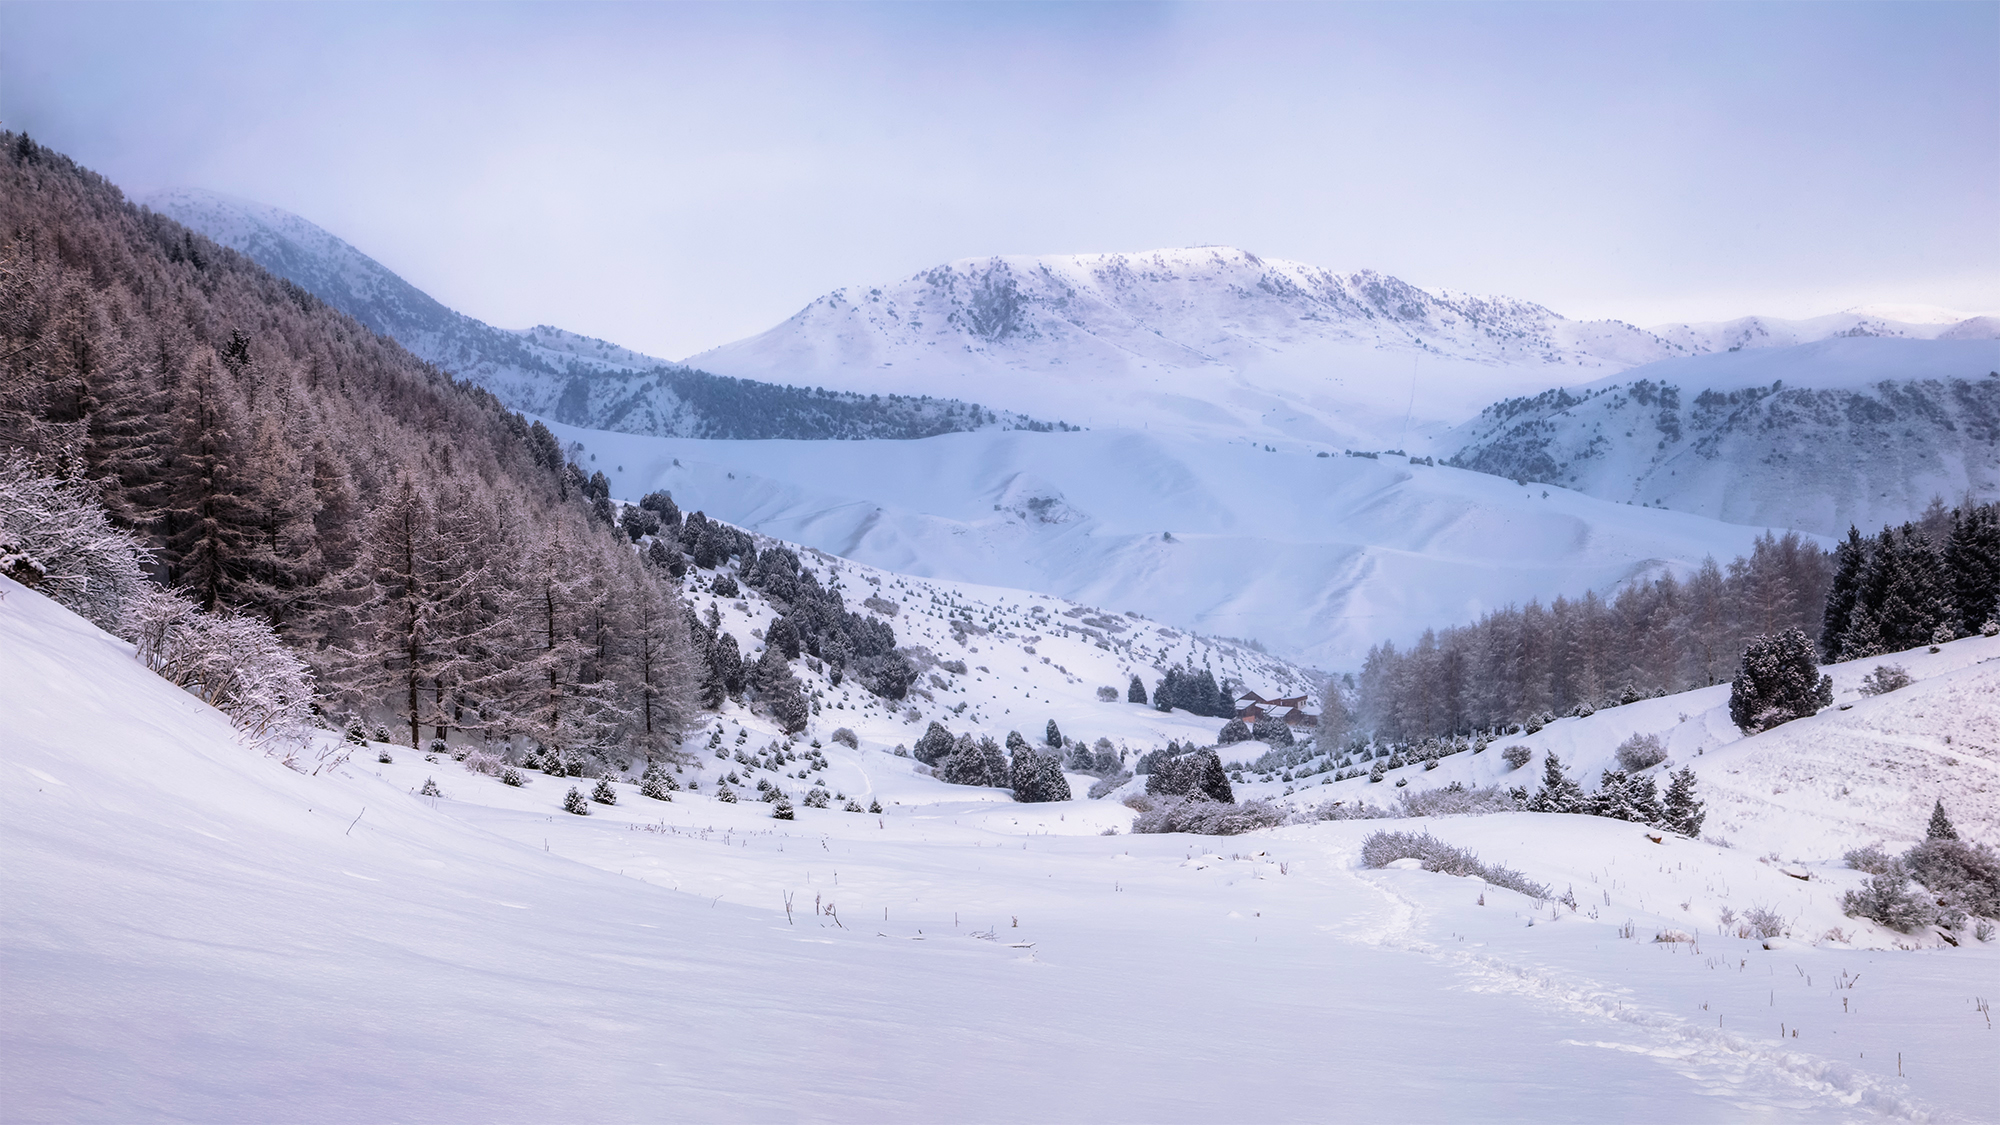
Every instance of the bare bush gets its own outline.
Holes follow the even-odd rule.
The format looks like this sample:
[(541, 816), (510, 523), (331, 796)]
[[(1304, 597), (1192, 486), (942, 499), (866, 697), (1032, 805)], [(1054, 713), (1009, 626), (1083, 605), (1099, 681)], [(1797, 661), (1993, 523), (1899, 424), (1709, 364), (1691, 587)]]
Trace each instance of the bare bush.
[(1478, 877), (1495, 886), (1516, 891), (1540, 900), (1550, 897), (1549, 887), (1526, 878), (1523, 874), (1500, 865), (1482, 865), (1475, 854), (1446, 844), (1427, 833), (1377, 831), (1365, 839), (1362, 846), (1362, 860), (1365, 867), (1382, 868), (1399, 859), (1412, 858), (1418, 860), (1424, 870), (1466, 877)]
[(1851, 850), (1844, 854), (1844, 861), (1849, 868), (1875, 875), (1885, 874), (1898, 869), (1897, 861), (1878, 846), (1870, 846)]
[(1518, 811), (1519, 807), (1511, 795), (1497, 787), (1469, 788), (1455, 782), (1445, 787), (1424, 791), (1406, 791), (1398, 797), (1402, 816), (1411, 817), (1455, 815), (1485, 815), (1494, 813)]
[(830, 737), (831, 741), (847, 746), (851, 749), (858, 749), (858, 737), (854, 731), (848, 728), (843, 727), (835, 730)]
[(1396, 818), (1400, 815), (1395, 811), (1356, 800), (1352, 801), (1329, 801), (1303, 815), (1302, 819), (1309, 821), (1334, 821)]
[(1902, 666), (1883, 664), (1876, 667), (1873, 672), (1864, 678), (1859, 689), (1864, 696), (1875, 696), (1885, 694), (1907, 686), (1914, 681)]
[(1752, 907), (1743, 914), (1744, 923), (1757, 938), (1769, 938), (1781, 936), (1787, 929), (1787, 921), (1773, 910), (1763, 907)]
[(202, 613), (192, 600), (177, 592), (149, 590), (139, 596), (128, 620), (129, 637), (137, 644), (137, 657), (151, 670), (223, 712), (252, 744), (268, 750), (303, 743), (311, 724), (312, 675), (263, 620), (249, 615)]
[(1130, 781), (1134, 775), (1127, 771), (1121, 771), (1101, 779), (1090, 786), (1087, 796), (1091, 799), (1100, 799)]
[(1155, 797), (1134, 821), (1132, 831), (1136, 833), (1166, 833), (1181, 832), (1206, 835), (1235, 835), (1283, 824), (1289, 818), (1286, 810), (1268, 801), (1254, 800), (1238, 804), (1230, 804), (1198, 798), (1165, 798)]
[(1634, 734), (1625, 740), (1616, 750), (1616, 759), (1620, 767), (1629, 773), (1636, 773), (1658, 764), (1667, 759), (1667, 748), (1658, 734)]

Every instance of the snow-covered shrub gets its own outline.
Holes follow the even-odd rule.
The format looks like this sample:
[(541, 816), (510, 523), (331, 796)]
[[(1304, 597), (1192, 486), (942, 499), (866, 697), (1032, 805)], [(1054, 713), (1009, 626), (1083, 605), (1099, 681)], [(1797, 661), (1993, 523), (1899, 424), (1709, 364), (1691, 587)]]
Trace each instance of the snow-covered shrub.
[(871, 799), (870, 805), (867, 811), (872, 814), (880, 814), (884, 811), (879, 799)]
[(1980, 630), (1981, 636), (1988, 637), (2000, 636), (2000, 620), (1989, 619), (1981, 626)]
[(781, 796), (774, 804), (771, 815), (773, 819), (785, 820), (789, 821), (795, 819), (795, 810), (789, 801)]
[(1360, 801), (1329, 801), (1306, 814), (1304, 818), (1313, 821), (1334, 821), (1396, 818), (1400, 814), (1391, 810)]
[(1878, 846), (1872, 845), (1851, 850), (1844, 854), (1844, 861), (1849, 868), (1876, 875), (1885, 874), (1898, 869), (1897, 861)]
[(1732, 722), (1747, 733), (1757, 733), (1795, 719), (1809, 716), (1832, 703), (1831, 677), (1819, 674), (1816, 647), (1801, 629), (1789, 628), (1773, 636), (1755, 636), (1744, 649), (1732, 687), (1729, 706)]
[(468, 772), (487, 775), (496, 775), (504, 765), (500, 755), (489, 747), (482, 746), (466, 748), (461, 759)]
[(726, 803), (738, 803), (738, 798), (734, 792), (726, 784), (718, 786), (716, 796), (717, 800)]
[(1511, 769), (1519, 769), (1525, 766), (1532, 758), (1532, 751), (1525, 745), (1516, 744), (1507, 748), (1502, 754), (1502, 758)]
[(824, 788), (815, 787), (808, 792), (803, 801), (807, 808), (827, 808), (830, 801), (830, 796)]
[(1639, 734), (1635, 733), (1619, 745), (1615, 755), (1620, 768), (1630, 773), (1636, 773), (1658, 764), (1667, 758), (1667, 750), (1664, 742), (1658, 734)]
[(1594, 705), (1587, 701), (1582, 701), (1575, 705), (1571, 712), (1571, 717), (1586, 718), (1594, 715), (1596, 709)]
[(503, 784), (514, 787), (522, 787), (525, 783), (525, 779), (518, 769), (510, 766), (500, 768), (498, 778)]
[(1859, 689), (1864, 696), (1875, 696), (1885, 694), (1910, 685), (1912, 679), (1904, 668), (1898, 665), (1881, 664), (1877, 666), (1868, 676), (1864, 677)]
[(1134, 775), (1128, 771), (1121, 771), (1103, 778), (1092, 784), (1087, 793), (1088, 799), (1101, 799), (1131, 780)]
[(149, 587), (131, 600), (126, 636), (136, 644), (138, 658), (151, 670), (223, 712), (252, 743), (266, 749), (303, 743), (311, 727), (312, 675), (263, 620), (250, 615), (202, 613), (186, 595)]
[(861, 813), (865, 811), (859, 803), (852, 799), (848, 799), (843, 807), (843, 811), (850, 813)]
[(1229, 745), (1252, 740), (1251, 727), (1240, 718), (1232, 718), (1223, 725), (1217, 736), (1217, 745)]
[(563, 799), (561, 807), (565, 812), (581, 816), (589, 816), (588, 802), (577, 787), (572, 786)]
[(615, 805), (617, 801), (617, 792), (608, 779), (599, 779), (591, 794), (591, 800), (607, 805)]
[(0, 573), (41, 593), (107, 631), (122, 634), (134, 600), (151, 589), (141, 566), (151, 553), (135, 537), (112, 526), (90, 485), (37, 475), (23, 459), (0, 457)]
[(1464, 877), (1480, 877), (1490, 884), (1540, 899), (1551, 897), (1549, 889), (1504, 866), (1482, 864), (1474, 853), (1448, 845), (1427, 833), (1379, 831), (1370, 834), (1362, 843), (1362, 865), (1371, 868), (1382, 868), (1399, 859), (1416, 858), (1424, 870)]
[(449, 747), (447, 741), (442, 738), (433, 738), (426, 745), (426, 753), (432, 755), (445, 755), (449, 753)]
[(844, 745), (852, 749), (858, 749), (858, 737), (852, 729), (843, 727), (835, 730), (831, 736), (831, 741)]
[(1100, 686), (1097, 690), (1097, 697), (1099, 701), (1108, 702), (1117, 702), (1119, 698), (1118, 688), (1111, 686)]
[(1955, 839), (1931, 838), (1919, 843), (1902, 857), (1901, 867), (1938, 899), (1946, 924), (1959, 924), (1961, 914), (1992, 918), (2000, 917), (2000, 857), (1984, 845)]
[(378, 752), (377, 762), (383, 764), (393, 764), (394, 759), (392, 754), (386, 749), (381, 749)]
[(1892, 929), (1906, 933), (1937, 921), (1936, 907), (1930, 897), (1918, 892), (1898, 870), (1872, 875), (1863, 889), (1847, 891), (1842, 900), (1842, 910), (1850, 916), (1867, 918)]
[(444, 797), (443, 793), (433, 778), (427, 778), (420, 790), (420, 795), (431, 797)]
[(1519, 807), (1511, 795), (1497, 787), (1467, 788), (1460, 783), (1454, 782), (1444, 787), (1420, 792), (1406, 791), (1398, 796), (1402, 815), (1408, 817), (1452, 815), (1484, 815), (1493, 813), (1517, 811)]
[(1155, 800), (1135, 820), (1131, 830), (1136, 833), (1170, 833), (1179, 832), (1207, 835), (1235, 835), (1283, 824), (1289, 816), (1282, 807), (1263, 800), (1253, 800), (1237, 805), (1199, 798), (1170, 798)]

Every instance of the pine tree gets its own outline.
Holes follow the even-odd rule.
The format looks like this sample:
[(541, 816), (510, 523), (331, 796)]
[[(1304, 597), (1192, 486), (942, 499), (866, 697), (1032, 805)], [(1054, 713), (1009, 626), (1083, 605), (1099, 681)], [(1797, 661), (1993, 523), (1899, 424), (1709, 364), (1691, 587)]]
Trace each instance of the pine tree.
[(1936, 803), (1927, 828), (1926, 838), (1930, 840), (1959, 840), (1959, 836), (1943, 808), (1941, 798)]
[(924, 735), (917, 740), (912, 754), (919, 763), (935, 767), (946, 757), (953, 752), (955, 740), (949, 731), (934, 720), (929, 725)]
[(1842, 661), (1846, 635), (1860, 592), (1863, 570), (1867, 561), (1867, 546), (1858, 529), (1851, 525), (1847, 538), (1836, 548), (1834, 577), (1826, 597), (1822, 619), (1821, 645), (1825, 661), (1830, 664)]
[(1695, 796), (1696, 780), (1691, 767), (1684, 767), (1672, 775), (1658, 822), (1660, 826), (1690, 838), (1698, 838), (1705, 815), (1704, 805)]
[(1051, 718), (1047, 723), (1045, 733), (1045, 742), (1048, 746), (1060, 749), (1064, 744), (1064, 739), (1055, 720)]
[(1141, 678), (1135, 673), (1131, 676), (1127, 693), (1127, 702), (1144, 705), (1148, 703), (1148, 697)]
[(1975, 505), (1961, 512), (1955, 511), (1944, 557), (1951, 584), (1952, 609), (1959, 636), (1968, 636), (1978, 633), (1986, 623), (2000, 618), (2000, 504)]
[(590, 814), (589, 803), (577, 787), (572, 786), (563, 799), (562, 807), (565, 812), (581, 816), (586, 816)]
[(1582, 811), (1585, 799), (1579, 786), (1564, 774), (1559, 757), (1551, 751), (1545, 758), (1544, 780), (1541, 787), (1528, 802), (1529, 811), (1560, 813), (1576, 813)]
[(617, 801), (617, 792), (608, 779), (599, 779), (591, 795), (591, 799), (596, 802), (607, 805), (615, 805)]

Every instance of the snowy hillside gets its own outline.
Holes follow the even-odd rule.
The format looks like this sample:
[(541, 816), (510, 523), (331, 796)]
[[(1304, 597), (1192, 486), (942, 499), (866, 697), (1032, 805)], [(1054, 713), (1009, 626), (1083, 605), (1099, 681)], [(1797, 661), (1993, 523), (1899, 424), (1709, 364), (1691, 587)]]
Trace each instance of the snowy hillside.
[[(1827, 901), (1855, 875), (1816, 865), (1803, 882), (1741, 848), (1649, 836), (1634, 825), (1571, 815), (1318, 823), (1228, 839), (1126, 834), (1133, 813), (1110, 799), (1025, 805), (923, 776), (870, 725), (897, 719), (820, 704), (813, 755), (732, 705), (694, 737), (671, 802), (646, 798), (626, 779), (585, 817), (559, 811), (567, 781), (534, 773), (518, 788), (439, 756), (380, 746), (298, 771), (242, 747), (224, 718), (143, 670), (125, 647), (22, 587), (0, 579), (0, 887), (1, 1087), (10, 1116), (38, 1120), (417, 1120), (694, 1119), (1285, 1119), (1320, 1116), (1331, 1103), (1370, 1120), (1979, 1118), (1992, 1103), (1985, 988), (1998, 963), (1992, 943), (1908, 954), (1850, 918), (1835, 941)], [(1002, 678), (1035, 605), (842, 569), (839, 581), (897, 589), (900, 620), (953, 597), (996, 632), (966, 635), (1009, 694), (1043, 695), (1066, 728), (1139, 707), (1056, 695), (1063, 681)], [(1962, 693), (1871, 717), (1866, 704), (1809, 721), (1818, 742), (1843, 729), (1872, 756), (1916, 732), (1990, 758), (1990, 721)], [(1360, 840), (1382, 826), (1425, 830), (1555, 887), (1549, 900), (1428, 871), (1358, 867)], [(816, 782), (884, 807), (879, 815), (801, 806), (784, 822), (764, 802), (714, 797), (726, 772), (798, 792)], [(1898, 806), (1858, 800), (1853, 820), (1783, 858), (1816, 860), (1848, 829), (1894, 840), (1908, 833)], [(1754, 745), (1804, 747), (1771, 733), (1698, 757), (1710, 774), (1769, 769)], [(1788, 920), (1789, 939), (1739, 938), (1719, 911), (1756, 905)], [(1961, 642), (1946, 649), (1961, 671), (1920, 668), (1918, 692), (1981, 671)], [(1968, 808), (1960, 827), (1990, 839), (1991, 814)], [(842, 721), (863, 732), (854, 749), (825, 736)], [(1366, 1060), (1365, 1083), (1327, 1058)]]
[(1933, 498), (1987, 500), (2000, 492), (2000, 341), (1985, 339), (1919, 340), (1842, 337), (1800, 346), (1763, 348), (1662, 361), (1595, 382), (1497, 403), (1435, 444), (1455, 464), (1504, 476), (1567, 486), (1607, 500), (1657, 505), (1736, 523), (1786, 526), (1828, 535), (1912, 519)]
[(997, 414), (971, 403), (915, 395), (887, 397), (811, 390), (801, 387), (720, 377), (546, 325), (520, 331), (501, 330), (445, 307), (352, 246), (297, 215), (254, 202), (207, 191), (180, 189), (155, 194), (145, 201), (150, 207), (242, 253), (445, 371), (489, 390), (510, 408), (596, 428), (651, 434), (724, 438), (907, 438), (988, 426), (1037, 425), (1026, 415)]
[(1324, 668), (1354, 669), (1369, 646), (1389, 638), (1403, 643), (1430, 627), (1465, 620), (1512, 602), (1614, 588), (1623, 581), (1669, 569), (1683, 578), (1709, 554), (1724, 562), (1747, 552), (1759, 529), (1605, 501), (1388, 454), (1357, 458), (1291, 443), (1282, 448), (1135, 431), (958, 434), (917, 442), (714, 442), (645, 438), (557, 427), (564, 444), (581, 441), (583, 467), (605, 473), (620, 498), (667, 488), (684, 508), (867, 564), (942, 579), (1038, 590), (1204, 633), (1258, 639), (1275, 651)]
[(1898, 305), (1868, 305), (1814, 318), (1792, 319), (1753, 316), (1724, 321), (1657, 325), (1650, 331), (1690, 354), (1789, 347), (1831, 339), (1881, 337), (1920, 340), (1989, 340), (2000, 338), (2000, 316), (1970, 314), (1928, 306)]

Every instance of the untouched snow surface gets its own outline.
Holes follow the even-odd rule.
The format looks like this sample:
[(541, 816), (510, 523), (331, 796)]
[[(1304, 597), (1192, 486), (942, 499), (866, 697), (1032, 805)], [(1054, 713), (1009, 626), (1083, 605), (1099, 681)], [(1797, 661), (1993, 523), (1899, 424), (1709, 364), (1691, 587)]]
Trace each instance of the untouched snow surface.
[(1354, 668), (1374, 642), (1412, 640), (1425, 629), (1534, 597), (1577, 596), (1670, 568), (1683, 575), (1711, 553), (1723, 562), (1748, 552), (1760, 529), (1601, 500), (1388, 454), (1366, 459), (1291, 442), (1281, 448), (1130, 430), (1063, 434), (979, 432), (912, 441), (826, 442), (727, 442), (653, 438), (556, 427), (563, 442), (581, 441), (584, 468), (606, 473), (614, 495), (630, 498), (667, 488), (682, 508), (889, 570), (942, 579), (1037, 590), (1211, 634), (1256, 639), (1289, 656), (1327, 668)]
[[(219, 715), (144, 671), (126, 647), (18, 585), (0, 579), (0, 893), (0, 1103), (19, 1120), (1057, 1120), (1672, 1120), (1985, 1119), (1995, 1101), (1996, 1041), (1981, 1004), (2000, 964), (1991, 945), (1914, 952), (1721, 936), (1705, 920), (1715, 901), (1755, 899), (1789, 916), (1816, 917), (1832, 887), (1788, 878), (1750, 854), (1578, 816), (1322, 823), (1233, 838), (1123, 835), (1131, 812), (1108, 801), (1016, 806), (923, 778), (869, 737), (857, 752), (829, 744), (830, 782), (880, 797), (882, 816), (800, 808), (794, 823), (708, 797), (721, 762), (697, 749), (702, 791), (655, 803), (621, 783), (619, 804), (580, 818), (556, 811), (567, 782), (538, 775), (520, 790), (400, 748), (301, 774), (242, 747)], [(1419, 828), (1575, 892), (1580, 911), (1436, 873), (1356, 868), (1358, 840), (1378, 827)], [(1992, 742), (1939, 698), (1927, 730)], [(755, 748), (774, 736), (734, 709), (717, 722)], [(1959, 670), (1924, 676), (1912, 693), (1980, 670), (1950, 647)], [(1816, 742), (1864, 712), (1823, 715)], [(1974, 812), (1960, 828), (1989, 839), (1995, 824)], [(1704, 756), (1741, 754), (1779, 731)], [(1652, 941), (1674, 927), (1698, 941)], [(415, 795), (427, 777), (446, 795)]]

